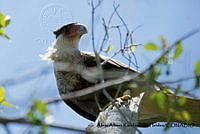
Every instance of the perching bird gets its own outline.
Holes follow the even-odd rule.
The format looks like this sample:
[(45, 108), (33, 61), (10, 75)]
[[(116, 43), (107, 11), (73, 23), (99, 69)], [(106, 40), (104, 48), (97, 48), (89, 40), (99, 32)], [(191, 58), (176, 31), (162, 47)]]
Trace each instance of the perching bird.
[[(56, 39), (51, 47), (48, 48), (48, 52), (41, 58), (52, 61), (54, 66), (54, 71), (60, 95), (64, 95), (74, 91), (80, 90), (94, 85), (102, 81), (102, 77), (104, 81), (115, 79), (128, 74), (138, 74), (138, 72), (128, 66), (108, 57), (100, 56), (100, 63), (104, 62), (102, 66), (103, 71), (97, 67), (97, 61), (94, 53), (88, 52), (81, 52), (78, 48), (80, 39), (83, 35), (87, 33), (87, 29), (84, 25), (77, 23), (71, 23), (61, 27), (61, 28), (53, 32), (55, 33)], [(139, 117), (139, 126), (146, 126), (153, 123), (167, 121), (168, 117), (166, 113), (161, 112), (154, 101), (149, 98), (150, 95), (158, 90), (162, 90), (160, 84), (151, 83), (147, 86), (141, 85), (140, 90), (135, 90), (138, 88), (130, 86), (134, 81), (130, 81), (122, 84), (123, 85), (113, 86), (108, 88), (107, 91), (111, 97), (121, 97), (126, 94), (133, 96), (137, 96), (140, 92), (144, 91), (146, 93), (141, 103), (141, 111)], [(63, 101), (69, 106), (76, 112), (82, 116), (90, 120), (95, 121), (100, 111), (99, 107), (103, 108), (110, 102), (105, 95), (101, 92), (97, 92), (96, 94), (92, 94), (81, 97)], [(183, 109), (187, 110), (191, 117), (192, 123), (198, 127), (200, 124), (200, 101), (196, 99), (186, 98), (187, 101), (183, 108)], [(178, 96), (169, 91), (165, 91), (168, 97), (168, 102), (173, 103), (177, 100)], [(181, 120), (173, 119), (173, 121), (181, 122), (186, 123)], [(143, 80), (144, 80), (143, 75), (137, 78)]]

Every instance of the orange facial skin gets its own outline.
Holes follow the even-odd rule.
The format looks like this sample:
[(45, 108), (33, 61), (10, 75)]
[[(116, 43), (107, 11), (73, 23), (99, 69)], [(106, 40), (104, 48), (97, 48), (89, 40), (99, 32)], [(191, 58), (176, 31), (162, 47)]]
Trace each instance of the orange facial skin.
[(66, 31), (66, 36), (69, 38), (76, 38), (77, 36), (81, 36), (79, 33), (80, 25), (78, 25), (74, 24), (74, 26), (73, 24), (67, 32)]

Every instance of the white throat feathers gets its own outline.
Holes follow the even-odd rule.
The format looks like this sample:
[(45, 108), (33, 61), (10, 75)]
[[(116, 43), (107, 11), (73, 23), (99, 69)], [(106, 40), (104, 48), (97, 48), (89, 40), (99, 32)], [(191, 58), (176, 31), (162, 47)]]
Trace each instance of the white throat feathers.
[(48, 47), (47, 52), (47, 53), (43, 55), (38, 55), (43, 59), (41, 60), (46, 60), (55, 62), (59, 60), (59, 61), (63, 59), (65, 61), (70, 58), (74, 57), (75, 55), (80, 54), (80, 51), (78, 49), (79, 42), (80, 40), (80, 36), (77, 36), (73, 38), (67, 38), (66, 35), (62, 34), (58, 36), (58, 37), (53, 43), (51, 47)]

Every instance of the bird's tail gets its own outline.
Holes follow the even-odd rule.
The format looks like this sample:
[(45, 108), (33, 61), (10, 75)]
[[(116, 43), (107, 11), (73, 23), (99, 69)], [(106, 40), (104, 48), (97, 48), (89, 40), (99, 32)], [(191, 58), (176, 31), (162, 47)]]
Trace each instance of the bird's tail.
[[(182, 107), (182, 115), (189, 119), (189, 122), (188, 123), (193, 125), (194, 126), (200, 126), (200, 101), (199, 99), (187, 98), (186, 96), (186, 101), (184, 105)], [(186, 120), (182, 120), (184, 121), (182, 122), (187, 124), (187, 121)]]
[(175, 122), (182, 123), (194, 126), (200, 126), (200, 100), (198, 99), (190, 98), (188, 97), (178, 96), (173, 93), (169, 92), (166, 93), (167, 97), (167, 100), (165, 100), (167, 104), (164, 108), (164, 110), (158, 107), (158, 101), (163, 101), (161, 100), (152, 100), (151, 97), (152, 94), (146, 94), (141, 102), (141, 109), (139, 123), (148, 124), (146, 125), (158, 122), (167, 122), (167, 121), (171, 122)]

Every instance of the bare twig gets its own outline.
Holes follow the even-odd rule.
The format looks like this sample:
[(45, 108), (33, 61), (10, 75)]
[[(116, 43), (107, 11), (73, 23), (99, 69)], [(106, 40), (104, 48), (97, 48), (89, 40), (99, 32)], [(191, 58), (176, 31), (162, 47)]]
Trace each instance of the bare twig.
[(99, 54), (103, 51), (103, 46), (104, 48), (105, 41), (109, 39), (108, 28), (108, 26), (107, 26), (104, 18), (102, 18), (104, 29), (105, 33), (100, 47)]
[(178, 79), (173, 81), (168, 81), (158, 82), (161, 84), (172, 84), (181, 82), (193, 79), (195, 79), (195, 77), (199, 77), (200, 75), (193, 75), (195, 76), (190, 76), (183, 78)]
[(6, 87), (16, 85), (22, 83), (27, 82), (31, 80), (35, 79), (41, 76), (50, 74), (51, 70), (50, 66), (44, 66), (46, 67), (42, 67), (42, 69), (36, 70), (21, 76), (19, 76), (15, 78), (4, 80), (0, 81), (0, 85)]
[(119, 14), (118, 10), (117, 9), (119, 5), (116, 6), (114, 1), (113, 5), (113, 9), (114, 8), (117, 15), (122, 22), (125, 27), (127, 32), (129, 31), (129, 27), (128, 29), (127, 25), (123, 19)]
[(122, 48), (122, 35), (121, 31), (119, 27), (117, 27), (118, 32), (119, 34), (120, 44), (120, 48)]
[[(122, 45), (122, 35), (121, 31), (119, 27), (115, 27), (119, 30), (118, 31), (120, 39), (120, 46), (121, 50), (123, 48), (125, 49), (127, 46), (130, 38), (132, 39), (131, 37), (134, 31), (138, 29), (137, 28), (141, 27), (143, 25), (140, 25), (134, 29), (130, 34), (129, 30), (130, 31), (127, 25), (124, 20), (120, 15), (117, 9), (119, 7), (114, 5), (116, 4), (114, 3), (113, 2), (113, 7), (118, 17), (121, 21), (123, 23), (123, 27), (124, 25), (126, 29), (126, 35), (125, 40), (123, 46)], [(138, 66), (135, 54), (132, 52), (131, 52), (133, 56), (136, 63), (134, 63), (130, 60), (130, 56), (127, 58), (123, 52), (122, 50), (122, 56), (130, 62), (128, 63), (132, 63), (135, 67), (136, 65), (137, 70), (138, 68)]]
[(69, 93), (65, 95), (61, 98), (47, 101), (47, 103), (53, 103), (59, 101), (63, 99), (65, 100), (66, 99), (70, 99), (79, 97), (87, 95), (94, 93), (98, 91), (100, 91), (111, 86), (119, 85), (119, 84), (130, 81), (131, 80), (133, 80), (141, 74), (131, 74), (133, 75), (129, 75), (121, 77), (118, 79), (106, 81), (106, 82), (94, 85), (95, 86), (90, 87), (77, 91), (70, 93)]
[(104, 45), (106, 40), (109, 39), (108, 29), (110, 28), (110, 24), (114, 15), (116, 11), (116, 10), (120, 5), (117, 5), (116, 9), (115, 9), (111, 15), (109, 19), (109, 20), (107, 25), (104, 18), (102, 18), (102, 19), (105, 33), (102, 41), (99, 54), (102, 52), (103, 48)]
[(95, 39), (94, 36), (95, 38), (94, 31), (94, 24), (95, 10), (102, 4), (103, 0), (98, 0), (98, 2), (95, 6), (94, 4), (94, 0), (91, 0), (92, 16), (92, 30), (91, 28), (92, 34), (92, 42), (93, 50), (96, 54), (97, 52), (95, 46)]
[[(95, 11), (101, 4), (103, 0), (99, 0), (97, 5), (95, 7), (94, 4), (94, 0), (92, 0), (92, 6), (91, 4), (92, 8), (92, 40), (93, 50), (95, 54), (97, 65), (97, 67), (101, 73), (99, 74), (101, 74), (100, 77), (101, 83), (104, 83), (104, 76), (102, 67), (100, 63), (100, 59), (99, 55), (96, 50), (95, 46), (94, 31), (94, 19)], [(111, 100), (109, 101), (114, 101), (113, 99), (108, 92), (104, 89), (102, 89), (103, 94), (107, 97), (107, 99)]]
[[(101, 65), (103, 65), (113, 58), (118, 54), (121, 52), (124, 53), (125, 50), (130, 49), (130, 46), (126, 46), (128, 47), (122, 48), (120, 49), (111, 56), (106, 60), (101, 63)], [(136, 44), (136, 46), (143, 45), (141, 44)], [(132, 63), (131, 60), (130, 62)], [(126, 56), (126, 58), (127, 58), (127, 57)], [(133, 64), (134, 66), (134, 63)]]
[[(195, 98), (198, 98), (196, 96), (192, 94), (187, 91), (181, 91), (183, 90), (179, 91), (178, 92), (179, 93)], [(169, 86), (164, 86), (169, 89), (170, 89), (175, 92), (177, 92), (177, 91), (177, 88), (176, 88)]]
[(7, 134), (12, 134), (9, 128), (8, 124), (4, 124), (4, 127)]
[(84, 130), (71, 127), (63, 126), (62, 125), (48, 124), (45, 123), (39, 124), (28, 121), (23, 118), (14, 119), (2, 118), (1, 116), (0, 121), (0, 122), (4, 124), (11, 123), (26, 124), (37, 126), (45, 125), (46, 126), (53, 128), (61, 129), (73, 131), (80, 132), (85, 132), (83, 133), (88, 132)]
[(94, 98), (95, 96), (95, 101), (100, 111), (102, 111), (102, 109), (98, 101), (97, 96), (95, 93)]
[(123, 47), (126, 47), (124, 46), (128, 45), (129, 36), (130, 32), (128, 27), (124, 20), (120, 15), (116, 7), (118, 6), (115, 6), (115, 1), (113, 4), (113, 7), (116, 11), (116, 13), (118, 17), (121, 21), (125, 27), (126, 29), (126, 35)]

